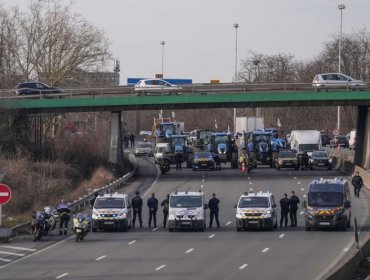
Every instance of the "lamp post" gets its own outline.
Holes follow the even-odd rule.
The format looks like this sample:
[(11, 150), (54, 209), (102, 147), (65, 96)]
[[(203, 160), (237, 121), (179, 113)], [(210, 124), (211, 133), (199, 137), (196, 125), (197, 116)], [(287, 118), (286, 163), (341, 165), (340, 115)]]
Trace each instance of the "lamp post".
[[(237, 79), (237, 41), (238, 27), (239, 27), (238, 23), (233, 24), (233, 26), (235, 29), (235, 65), (234, 80), (236, 83)], [(234, 132), (236, 132), (236, 108), (234, 108), (233, 111), (233, 116), (234, 128)]]
[[(340, 28), (339, 41), (338, 50), (339, 48), (338, 55), (338, 72), (341, 73), (341, 54), (342, 28), (342, 15), (344, 8), (345, 10), (345, 5), (343, 4), (338, 5), (338, 7), (340, 11)], [(337, 106), (337, 126), (338, 132), (340, 129), (340, 106)]]
[[(252, 61), (255, 66), (256, 77), (258, 77), (258, 80), (257, 80), (259, 83), (259, 78), (260, 72), (259, 65), (261, 61), (257, 59), (253, 61)], [(256, 107), (256, 118), (260, 116), (260, 108), (258, 107)]]
[(162, 66), (161, 70), (162, 78), (164, 77), (164, 49), (165, 41), (161, 41), (160, 43), (162, 46), (162, 57), (161, 61), (162, 63), (161, 68)]

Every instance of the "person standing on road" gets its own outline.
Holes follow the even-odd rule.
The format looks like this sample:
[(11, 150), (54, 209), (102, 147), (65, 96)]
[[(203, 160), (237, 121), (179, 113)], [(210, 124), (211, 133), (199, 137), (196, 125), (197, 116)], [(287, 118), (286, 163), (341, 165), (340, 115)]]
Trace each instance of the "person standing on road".
[(163, 228), (166, 228), (166, 226), (169, 210), (169, 199), (170, 195), (168, 193), (166, 199), (164, 199), (161, 203), (162, 208), (163, 206)]
[(134, 148), (135, 146), (135, 135), (134, 134), (130, 134), (130, 139), (129, 137), (130, 140), (131, 148)]
[(354, 188), (355, 197), (359, 198), (360, 192), (361, 189), (363, 185), (363, 181), (361, 175), (360, 177), (358, 170), (355, 174), (355, 175), (352, 180), (352, 184)]
[(136, 216), (138, 216), (138, 217), (141, 229), (142, 227), (142, 209), (143, 203), (142, 198), (138, 195), (140, 195), (140, 192), (138, 191), (135, 192), (135, 197), (133, 197), (131, 201), (131, 205), (133, 209), (133, 214), (132, 225), (133, 229), (135, 226)]
[(176, 170), (181, 170), (182, 162), (183, 158), (182, 160), (182, 153), (178, 152), (177, 152), (175, 157), (176, 161)]
[(64, 230), (64, 235), (67, 235), (68, 227), (68, 222), (69, 224), (71, 210), (68, 205), (68, 204), (64, 202), (64, 200), (63, 198), (61, 202), (58, 206), (57, 211), (59, 215), (60, 219), (59, 231), (59, 235), (62, 235), (63, 233), (63, 228)]
[(290, 203), (290, 207), (289, 211), (290, 213), (290, 219), (291, 223), (290, 227), (297, 227), (297, 215), (298, 205), (300, 202), (299, 198), (296, 196), (294, 191), (291, 191)]
[(218, 228), (220, 227), (219, 224), (218, 213), (219, 215), (219, 205), (220, 201), (216, 196), (214, 192), (212, 195), (212, 197), (209, 201), (208, 206), (210, 210), (210, 221), (209, 228), (212, 228), (213, 221), (214, 217)]
[(281, 214), (280, 224), (280, 228), (282, 228), (282, 225), (285, 220), (285, 228), (287, 228), (288, 222), (288, 217), (290, 201), (287, 197), (287, 195), (288, 194), (284, 193), (284, 197), (280, 200)]
[(147, 205), (149, 209), (149, 221), (148, 223), (150, 229), (151, 227), (151, 223), (153, 218), (154, 228), (158, 227), (157, 226), (156, 213), (157, 213), (158, 207), (158, 200), (155, 196), (155, 193), (152, 193), (152, 196), (148, 199), (147, 204)]

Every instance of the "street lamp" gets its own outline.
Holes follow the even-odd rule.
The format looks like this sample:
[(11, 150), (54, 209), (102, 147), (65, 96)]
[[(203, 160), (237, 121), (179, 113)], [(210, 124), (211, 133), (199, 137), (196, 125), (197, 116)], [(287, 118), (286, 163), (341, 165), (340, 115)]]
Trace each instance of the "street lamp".
[(162, 70), (161, 68), (162, 79), (164, 76), (164, 49), (165, 41), (161, 41), (160, 43), (162, 46)]
[[(237, 35), (238, 27), (239, 27), (238, 23), (233, 24), (233, 26), (235, 29), (235, 67), (234, 80), (236, 83), (237, 79)], [(234, 131), (235, 133), (236, 131), (236, 108), (234, 108), (233, 111)]]
[[(340, 11), (340, 28), (339, 43), (338, 50), (339, 48), (338, 61), (338, 72), (341, 73), (341, 53), (342, 29), (342, 15), (344, 8), (345, 10), (345, 5), (343, 4), (338, 5), (338, 7)], [(337, 126), (338, 132), (340, 129), (340, 106), (337, 106)]]

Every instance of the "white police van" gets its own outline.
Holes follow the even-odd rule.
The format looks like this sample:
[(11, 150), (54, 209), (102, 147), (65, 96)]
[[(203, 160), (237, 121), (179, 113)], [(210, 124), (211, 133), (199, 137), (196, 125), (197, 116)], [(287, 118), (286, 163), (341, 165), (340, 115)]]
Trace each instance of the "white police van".
[(233, 206), (236, 208), (236, 227), (237, 231), (248, 229), (267, 229), (272, 231), (275, 228), (277, 228), (277, 222), (278, 222), (276, 206), (274, 196), (271, 192), (261, 192), (254, 193), (256, 192), (246, 192), (240, 196), (238, 203)]
[(112, 194), (106, 194), (97, 197), (93, 206), (92, 221), (92, 231), (95, 232), (99, 229), (101, 230), (110, 229), (120, 229), (126, 231), (131, 227), (131, 207), (128, 196), (127, 194), (119, 193), (114, 193)]
[(168, 228), (170, 232), (174, 231), (176, 229), (190, 229), (204, 231), (206, 227), (206, 216), (205, 209), (209, 208), (205, 202), (204, 193), (200, 191), (198, 192), (175, 192), (170, 195), (169, 205)]

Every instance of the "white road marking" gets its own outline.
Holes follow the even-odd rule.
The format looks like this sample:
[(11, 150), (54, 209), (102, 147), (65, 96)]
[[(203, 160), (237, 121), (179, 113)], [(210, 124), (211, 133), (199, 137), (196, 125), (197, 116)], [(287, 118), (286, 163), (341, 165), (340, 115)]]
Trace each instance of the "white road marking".
[(128, 245), (132, 245), (133, 244), (137, 241), (135, 240), (132, 241), (128, 243)]
[(6, 246), (0, 246), (2, 248), (12, 249), (24, 251), (28, 251), (33, 252), (38, 250), (35, 249), (31, 249), (22, 247)]
[(262, 253), (266, 253), (269, 249), (270, 248), (264, 248), (266, 249), (262, 250)]
[(100, 257), (95, 260), (98, 261), (102, 259), (106, 258), (106, 255), (104, 255)]
[(158, 230), (158, 227), (155, 227), (152, 231), (154, 232)]
[(25, 254), (17, 253), (8, 252), (4, 251), (0, 251), (0, 254), (3, 254), (17, 256), (25, 256)]
[(301, 210), (300, 215), (303, 215), (304, 213), (304, 211), (302, 211)]
[(203, 185), (199, 186), (202, 188), (205, 186)]
[(56, 277), (56, 279), (59, 279), (68, 275), (69, 275), (69, 273), (66, 273), (62, 274)]
[(306, 197), (308, 195), (303, 195), (303, 197)]
[(187, 254), (195, 250), (193, 249), (195, 248), (192, 248), (188, 250), (185, 252)]
[(8, 197), (9, 195), (9, 193), (7, 192), (0, 192), (0, 196), (3, 197)]
[(0, 261), (7, 262), (11, 262), (12, 260), (1, 258), (0, 257)]
[(214, 237), (216, 235), (214, 234), (211, 235), (207, 238), (211, 238), (210, 239)]
[(253, 182), (249, 182), (250, 186), (252, 183)]
[(253, 191), (253, 188), (250, 188), (250, 191)]
[(250, 177), (246, 178), (249, 180), (250, 180)]
[(232, 222), (233, 221), (228, 221), (225, 225), (227, 226), (231, 224)]
[(202, 180), (203, 184), (205, 181), (203, 178)]
[(248, 264), (244, 264), (238, 268), (240, 269), (238, 270), (242, 270), (248, 266)]
[(346, 247), (346, 248), (343, 249), (344, 252), (346, 252), (350, 249)]
[(280, 236), (279, 234), (279, 239), (283, 238), (285, 235), (286, 234), (281, 234)]
[(302, 184), (300, 183), (302, 182), (297, 182), (298, 185)]
[(158, 267), (154, 270), (158, 271), (164, 268), (165, 266), (166, 268), (166, 265), (162, 265)]
[(301, 188), (301, 191), (304, 191), (304, 188)]
[(298, 179), (296, 178), (298, 177), (293, 177), (294, 180)]

